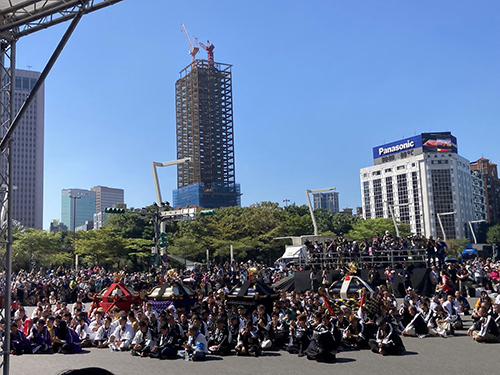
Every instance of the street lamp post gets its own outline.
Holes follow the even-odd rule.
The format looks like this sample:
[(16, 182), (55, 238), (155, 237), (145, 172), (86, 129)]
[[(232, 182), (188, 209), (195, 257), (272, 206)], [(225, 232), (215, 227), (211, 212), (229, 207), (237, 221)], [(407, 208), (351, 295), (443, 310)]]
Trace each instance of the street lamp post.
[[(76, 238), (76, 201), (77, 199), (81, 199), (81, 196), (79, 195), (69, 195), (69, 199), (73, 199), (73, 227), (74, 241)], [(75, 246), (73, 243), (72, 252), (72, 268), (75, 268), (75, 261), (74, 246)]]
[[(157, 171), (156, 167), (164, 167), (181, 164), (192, 160), (189, 156), (188, 158), (184, 158), (162, 163), (158, 162), (151, 162), (151, 166), (157, 199), (157, 204), (164, 206), (162, 201), (161, 192)], [(155, 225), (155, 236), (157, 240), (155, 245), (156, 249), (156, 264), (159, 265), (160, 254), (160, 250), (158, 247), (158, 240), (159, 236), (158, 229), (158, 225)], [(166, 232), (166, 224), (159, 216), (159, 208), (157, 208), (157, 220), (159, 220), (159, 229), (160, 233)]]
[(314, 235), (317, 236), (318, 234), (317, 224), (315, 218), (314, 214), (309, 195), (310, 193), (323, 192), (337, 190), (335, 189), (337, 188), (333, 187), (332, 188), (328, 188), (311, 190), (305, 190), (306, 195), (309, 208), (314, 230)]
[(486, 222), (486, 220), (476, 220), (472, 221), (468, 221), (469, 226), (474, 240), (474, 244), (477, 244), (477, 240), (473, 227), (472, 223), (477, 223)]
[(285, 207), (287, 207), (289, 202), (290, 202), (290, 199), (284, 199), (283, 201), (285, 205)]
[(454, 210), (453, 212), (437, 213), (437, 216), (439, 223), (441, 229), (443, 234), (443, 239), (445, 243), (447, 240), (446, 234), (443, 227), (441, 219), (441, 216), (449, 215), (453, 215), (457, 213)]
[(411, 204), (409, 203), (405, 203), (401, 204), (391, 204), (393, 205), (388, 204), (389, 211), (391, 215), (392, 221), (393, 219), (393, 224), (395, 228), (396, 232), (396, 237), (398, 238), (400, 237), (399, 230), (395, 217), (394, 211), (393, 208), (395, 207), (408, 206)]

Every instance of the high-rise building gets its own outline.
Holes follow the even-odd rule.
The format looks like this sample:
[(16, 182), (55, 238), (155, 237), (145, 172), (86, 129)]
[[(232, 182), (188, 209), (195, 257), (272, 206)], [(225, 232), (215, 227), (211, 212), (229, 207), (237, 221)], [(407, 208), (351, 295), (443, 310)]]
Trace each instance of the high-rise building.
[(180, 72), (180, 78), (176, 83), (175, 89), (176, 95), (176, 127), (177, 159), (191, 157), (191, 162), (177, 165), (177, 188), (173, 195), (173, 207), (197, 206), (207, 208), (215, 208), (225, 206), (240, 206), (240, 186), (235, 181), (234, 152), (233, 114), (231, 65), (204, 60), (197, 60)]
[(474, 221), (487, 221), (487, 214), (486, 193), (483, 173), (479, 170), (471, 170), (471, 176), (473, 196)]
[(318, 192), (313, 194), (313, 205), (314, 209), (322, 209), (331, 213), (339, 213), (339, 192)]
[(104, 186), (95, 186), (90, 189), (96, 193), (96, 212), (103, 212), (105, 208), (110, 207), (115, 207), (116, 204), (124, 204), (124, 190), (117, 188), (111, 188)]
[(78, 227), (86, 224), (87, 221), (92, 222), (94, 215), (96, 212), (96, 195), (95, 191), (73, 188), (71, 189), (63, 189), (61, 193), (61, 222), (67, 226), (69, 230), (74, 231)]
[(104, 224), (107, 218), (108, 214), (104, 212), (105, 208), (114, 207), (118, 204), (119, 205), (124, 205), (124, 190), (116, 188), (111, 188), (104, 186), (95, 186), (90, 190), (96, 192), (96, 209), (93, 220), (93, 229), (97, 229), (101, 228)]
[[(14, 220), (27, 227), (42, 229), (43, 223), (43, 187), (44, 165), (44, 85), (42, 85), (14, 133), (13, 138), (12, 179), (14, 187), (12, 213)], [(18, 112), (40, 75), (40, 72), (16, 69), (14, 83), (14, 113)]]
[(451, 238), (463, 238), (468, 236), (470, 221), (475, 221), (475, 211), (472, 197), (478, 197), (479, 190), (473, 193), (471, 174), (469, 168), (469, 161), (458, 154), (456, 138), (449, 132), (439, 133), (426, 133), (373, 148), (374, 166), (361, 169), (360, 174), (363, 211), (363, 218), (392, 217), (409, 224), (413, 233), (428, 236)]
[(484, 183), (486, 201), (487, 221), (490, 223), (500, 223), (500, 182), (497, 171), (497, 164), (490, 162), (489, 160), (483, 157), (471, 163), (469, 168), (473, 171), (478, 171), (482, 172)]

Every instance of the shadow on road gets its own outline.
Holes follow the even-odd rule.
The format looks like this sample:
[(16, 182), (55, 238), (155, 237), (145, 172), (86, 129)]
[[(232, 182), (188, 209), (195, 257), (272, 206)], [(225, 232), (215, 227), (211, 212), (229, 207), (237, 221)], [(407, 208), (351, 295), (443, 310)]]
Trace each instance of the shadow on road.
[(357, 360), (353, 358), (341, 358), (337, 357), (336, 362), (337, 363), (347, 363), (354, 362)]
[(276, 357), (281, 356), (281, 353), (277, 352), (263, 352), (261, 356), (266, 357)]
[(222, 357), (214, 356), (206, 356), (205, 359), (205, 361), (219, 361), (224, 359)]

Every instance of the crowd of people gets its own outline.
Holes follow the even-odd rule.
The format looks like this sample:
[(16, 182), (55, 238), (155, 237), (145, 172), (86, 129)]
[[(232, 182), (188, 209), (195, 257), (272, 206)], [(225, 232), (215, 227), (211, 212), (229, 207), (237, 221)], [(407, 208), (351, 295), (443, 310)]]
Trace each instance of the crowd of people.
[[(429, 297), (419, 294), (409, 285), (402, 303), (398, 303), (393, 293), (382, 283), (372, 296), (362, 289), (359, 308), (353, 310), (345, 305), (336, 308), (332, 303), (327, 290), (309, 291), (302, 293), (282, 292), (269, 311), (262, 305), (252, 307), (227, 304), (227, 288), (199, 294), (198, 300), (192, 307), (171, 305), (164, 310), (156, 311), (150, 302), (132, 305), (129, 311), (121, 311), (117, 306), (106, 312), (100, 307), (89, 313), (78, 296), (73, 304), (51, 299), (40, 301), (31, 316), (27, 316), (25, 307), (20, 305), (15, 309), (10, 329), (12, 354), (77, 353), (87, 346), (114, 351), (129, 351), (131, 355), (161, 359), (183, 358), (187, 360), (202, 361), (209, 355), (227, 355), (231, 353), (241, 356), (260, 356), (265, 350), (283, 350), (311, 360), (333, 362), (338, 353), (347, 350), (369, 350), (382, 355), (401, 355), (406, 353), (402, 337), (452, 336), (456, 330), (464, 329), (476, 342), (500, 342), (500, 294), (494, 301), (485, 289), (472, 308), (459, 290), (445, 288), (446, 280), (442, 277), (434, 294)], [(464, 328), (462, 317), (471, 313), (472, 325)], [(129, 283), (136, 279), (133, 275), (123, 280)], [(206, 273), (199, 278), (208, 282)]]
[[(410, 241), (395, 239), (389, 233), (372, 243), (343, 242), (339, 239), (326, 244), (306, 243), (309, 254), (342, 250), (348, 245), (350, 258), (367, 251), (388, 251), (393, 247), (410, 248), (417, 246), (425, 249), (432, 293), (420, 296), (412, 285), (412, 268), (406, 265), (397, 271), (388, 266), (381, 277), (373, 263), (367, 279), (374, 287), (374, 292), (360, 290), (359, 307), (352, 309), (349, 304), (338, 306), (324, 285), (329, 283), (329, 266), (323, 268), (290, 266), (278, 260), (274, 267), (251, 261), (244, 263), (231, 262), (206, 268), (195, 264), (193, 269), (170, 272), (153, 267), (146, 272), (121, 272), (121, 281), (131, 289), (140, 292), (166, 282), (188, 283), (197, 293), (197, 301), (194, 305), (174, 303), (167, 308), (158, 310), (145, 297), (143, 303), (133, 304), (127, 312), (115, 307), (106, 312), (101, 308), (86, 311), (84, 302), (113, 282), (117, 275), (99, 268), (72, 270), (57, 269), (15, 273), (12, 278), (12, 321), (10, 332), (12, 354), (77, 353), (88, 347), (118, 351), (129, 351), (132, 355), (160, 359), (182, 358), (201, 362), (208, 355), (260, 356), (266, 350), (280, 350), (313, 360), (331, 362), (335, 360), (338, 353), (347, 350), (369, 350), (382, 355), (401, 355), (406, 352), (402, 337), (452, 336), (456, 330), (465, 330), (476, 342), (500, 342), (500, 263), (490, 259), (473, 259), (462, 263), (444, 262), (446, 244), (440, 240), (415, 238)], [(310, 268), (311, 286), (307, 292), (281, 292), (271, 307), (228, 304), (228, 296), (232, 287), (253, 277), (268, 285), (296, 271)], [(395, 275), (402, 277), (405, 295), (401, 303), (396, 298)], [(475, 290), (483, 290), (472, 308), (467, 299)], [(35, 303), (36, 307), (29, 317), (24, 306)], [(472, 325), (464, 327), (463, 316), (470, 314)]]

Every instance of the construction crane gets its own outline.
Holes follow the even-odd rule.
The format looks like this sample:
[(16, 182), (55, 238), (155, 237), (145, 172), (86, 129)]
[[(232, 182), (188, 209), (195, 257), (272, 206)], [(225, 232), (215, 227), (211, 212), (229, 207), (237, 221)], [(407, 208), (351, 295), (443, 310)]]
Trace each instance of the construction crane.
[(187, 39), (190, 46), (189, 54), (190, 54), (192, 58), (192, 62), (193, 64), (196, 58), (196, 54), (199, 52), (199, 48), (197, 45), (197, 38), (195, 37), (192, 45), (186, 29), (183, 23), (181, 23), (182, 28), (185, 35)]
[(201, 42), (199, 42), (199, 44), (207, 53), (207, 60), (208, 60), (210, 65), (213, 65), (214, 61), (214, 55), (213, 51), (215, 47), (215, 46), (207, 40), (207, 42), (208, 46), (207, 46)]

